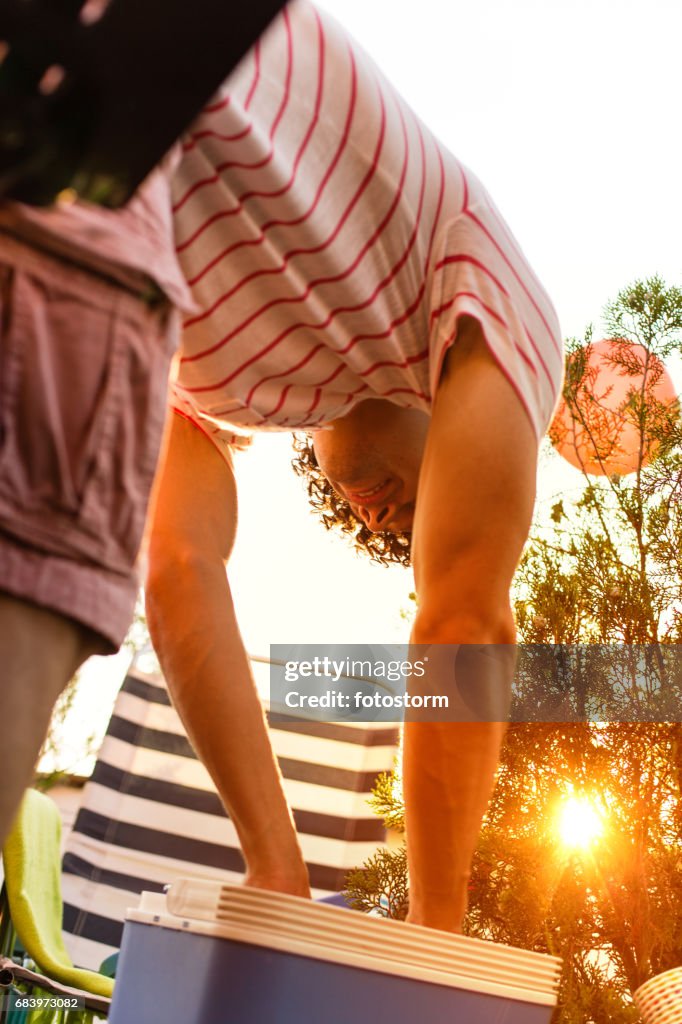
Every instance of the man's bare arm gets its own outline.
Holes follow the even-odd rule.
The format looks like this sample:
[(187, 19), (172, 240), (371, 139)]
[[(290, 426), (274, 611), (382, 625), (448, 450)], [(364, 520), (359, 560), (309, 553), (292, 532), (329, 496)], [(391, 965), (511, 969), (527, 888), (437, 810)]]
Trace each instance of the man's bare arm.
[[(476, 320), (464, 319), (446, 365), (435, 401), (420, 479), (413, 542), (413, 555), (419, 608), (411, 639), (415, 644), (458, 645), (512, 645), (516, 639), (509, 599), (510, 584), (530, 526), (535, 490), (537, 440), (521, 402), (488, 350)], [(410, 921), (445, 930), (459, 931), (465, 910), (469, 869), (483, 816), (491, 794), (505, 725), (500, 721), (406, 723), (404, 742), (404, 784), (410, 884)], [(488, 678), (480, 683), (504, 694), (508, 689), (512, 669), (510, 657), (487, 658)], [(453, 652), (440, 649), (448, 672)], [(438, 653), (432, 651), (431, 670), (437, 671)]]
[(238, 513), (234, 473), (214, 446), (194, 425), (176, 415), (172, 424), (166, 460), (157, 491), (149, 547), (149, 573), (146, 591), (148, 622), (152, 638), (174, 700), (196, 752), (206, 766), (237, 829), (247, 865), (246, 884), (309, 896), (307, 873), (284, 795), (279, 773), (235, 615), (225, 567), (234, 543)]

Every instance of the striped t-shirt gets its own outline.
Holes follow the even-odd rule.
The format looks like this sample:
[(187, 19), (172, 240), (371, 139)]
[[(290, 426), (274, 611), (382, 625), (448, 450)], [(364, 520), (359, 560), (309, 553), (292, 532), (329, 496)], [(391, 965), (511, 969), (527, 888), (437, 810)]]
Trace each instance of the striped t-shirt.
[(305, 0), (293, 0), (201, 114), (184, 141), (184, 155), (173, 182), (176, 241), (179, 257), (199, 311), (187, 320), (174, 403), (222, 444), (255, 430), (315, 429), (343, 415), (362, 399), (379, 398), (429, 411), (437, 387), (444, 356), (455, 337), (457, 318), (466, 313), (480, 320), (490, 349), (519, 394), (539, 437), (548, 425), (560, 385), (563, 365), (559, 331), (552, 305), (482, 185), (434, 137), (356, 43), (336, 23)]

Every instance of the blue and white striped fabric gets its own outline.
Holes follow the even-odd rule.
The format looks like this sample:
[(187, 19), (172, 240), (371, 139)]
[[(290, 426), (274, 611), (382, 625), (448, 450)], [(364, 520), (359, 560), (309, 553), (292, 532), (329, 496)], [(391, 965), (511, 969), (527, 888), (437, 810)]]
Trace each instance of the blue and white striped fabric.
[[(160, 674), (147, 675), (134, 668), (123, 682), (92, 776), (84, 788), (82, 803), (67, 844), (63, 862), (64, 924), (66, 944), (76, 964), (94, 968), (120, 944), (124, 916), (143, 890), (158, 891), (181, 876), (235, 882), (241, 878), (243, 865), (235, 828), (225, 812), (208, 774), (193, 752)], [(391, 768), (397, 744), (397, 729), (387, 725), (279, 722), (270, 726), (273, 745), (278, 757), (316, 897), (342, 889), (346, 871), (362, 864), (385, 839), (384, 828), (366, 801), (378, 772)]]

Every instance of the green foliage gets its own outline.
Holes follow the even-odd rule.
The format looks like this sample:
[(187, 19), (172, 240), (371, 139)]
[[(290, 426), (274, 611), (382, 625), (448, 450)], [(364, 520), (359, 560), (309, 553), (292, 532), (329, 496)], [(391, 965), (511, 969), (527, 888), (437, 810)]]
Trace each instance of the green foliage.
[(637, 281), (619, 292), (615, 300), (607, 304), (604, 311), (604, 323), (611, 336), (625, 338), (641, 344), (664, 359), (679, 349), (682, 332), (682, 289), (667, 285), (657, 274), (647, 280)]
[(394, 852), (386, 849), (379, 849), (376, 854), (367, 861), (363, 868), (350, 872), (346, 880), (346, 895), (353, 908), (368, 913), (373, 912), (398, 920), (404, 920), (407, 914), (407, 863), (405, 846)]
[[(42, 791), (46, 791), (61, 782), (64, 777), (70, 774), (71, 765), (64, 763), (63, 750), (63, 734), (66, 723), (74, 705), (79, 685), (79, 674), (77, 673), (64, 690), (55, 704), (48, 732), (40, 752), (39, 761), (45, 760), (53, 766), (49, 771), (40, 773), (34, 781), (34, 786)], [(92, 753), (94, 745), (94, 736), (85, 736), (78, 756), (78, 760)]]
[[(682, 804), (679, 799), (682, 776), (682, 727), (676, 723), (515, 723), (509, 728), (498, 779), (472, 869), (466, 933), (488, 940), (561, 956), (566, 964), (555, 1024), (633, 1024), (639, 1019), (628, 994), (650, 977), (682, 963)], [(397, 852), (382, 849), (363, 868), (348, 875), (347, 889), (352, 905), (365, 912), (374, 911), (403, 920), (407, 909), (407, 867), (404, 847)], [(558, 840), (557, 821), (562, 800), (570, 793), (588, 794), (604, 819), (604, 836), (587, 851), (571, 852)], [(398, 769), (391, 775), (380, 776), (375, 792), (374, 808), (382, 808), (391, 827), (402, 830), (404, 821)]]
[[(558, 722), (528, 721), (511, 724), (504, 747), (497, 786), (487, 815), (472, 871), (466, 931), (479, 937), (561, 956), (565, 964), (560, 1001), (553, 1024), (636, 1024), (639, 1018), (629, 993), (652, 976), (682, 964), (682, 723), (665, 720), (668, 709), (682, 707), (682, 682), (675, 646), (682, 643), (682, 427), (678, 410), (663, 408), (650, 397), (656, 367), (645, 387), (628, 399), (628, 412), (640, 431), (640, 463), (631, 477), (586, 477), (577, 496), (559, 495), (533, 531), (517, 575), (514, 600), (519, 638), (526, 644), (518, 683), (528, 707), (546, 708), (547, 692), (557, 695)], [(636, 341), (662, 360), (682, 351), (682, 290), (653, 277), (625, 287), (605, 309), (604, 320), (611, 337)], [(354, 873), (354, 896), (360, 908), (390, 907), (386, 893), (404, 892), (408, 880), (403, 852), (371, 862), (372, 871)], [(604, 821), (604, 835), (586, 850), (570, 850), (560, 839), (557, 823), (560, 806), (570, 794), (588, 796)], [(379, 778), (373, 804), (391, 827), (401, 829), (405, 820), (399, 773)], [(591, 394), (585, 343), (569, 343), (565, 394), (568, 404)], [(615, 721), (589, 721), (591, 710), (608, 706)], [(626, 373), (630, 356), (624, 343), (615, 356)], [(655, 455), (645, 464), (647, 449)]]
[(133, 619), (127, 634), (123, 642), (123, 645), (133, 656), (151, 646), (151, 642), (147, 625), (143, 591), (140, 589), (137, 599)]
[[(653, 392), (661, 371), (661, 363), (650, 363), (638, 391), (633, 387), (627, 414), (638, 426), (640, 459), (636, 472), (627, 477), (587, 477), (580, 497), (571, 502), (564, 496), (555, 502), (548, 520), (537, 523), (517, 576), (516, 612), (520, 633), (527, 643), (671, 644), (682, 641), (682, 423), (678, 407), (657, 402)], [(606, 326), (620, 339), (628, 338), (644, 345), (659, 360), (682, 351), (682, 289), (666, 287), (657, 276), (624, 289), (605, 311)], [(578, 418), (589, 405), (583, 395), (594, 397), (595, 382), (586, 368), (585, 348), (574, 342), (569, 348), (564, 396)], [(627, 342), (621, 339), (614, 358), (624, 373), (640, 373), (640, 364), (630, 365), (632, 358)], [(654, 452), (647, 465), (645, 453)], [(601, 442), (595, 437), (595, 452)]]
[(392, 773), (382, 773), (377, 777), (370, 800), (370, 804), (374, 810), (383, 820), (384, 824), (387, 829), (399, 832), (404, 832), (404, 803), (397, 766)]
[[(562, 1024), (573, 1021), (622, 1024), (637, 1019), (627, 994), (654, 975), (682, 962), (682, 893), (679, 796), (681, 727), (676, 723), (517, 723), (510, 728), (495, 792), (473, 870), (469, 922), (472, 934), (562, 956), (565, 962), (561, 1007), (556, 1018)], [(572, 793), (588, 795), (605, 823), (603, 836), (588, 849), (571, 851), (558, 839), (557, 816), (563, 798)]]
[[(35, 787), (45, 791), (60, 783), (63, 779), (71, 774), (75, 762), (79, 762), (95, 753), (97, 740), (94, 733), (84, 736), (74, 757), (74, 761), (70, 763), (65, 758), (64, 734), (70, 729), (69, 720), (80, 685), (80, 673), (76, 673), (56, 702), (52, 715), (48, 732), (39, 756), (39, 762), (47, 762), (53, 766), (49, 771), (40, 773), (34, 780)], [(124, 646), (133, 655), (151, 648), (144, 609), (144, 602), (140, 593), (137, 600), (133, 622), (124, 641)]]

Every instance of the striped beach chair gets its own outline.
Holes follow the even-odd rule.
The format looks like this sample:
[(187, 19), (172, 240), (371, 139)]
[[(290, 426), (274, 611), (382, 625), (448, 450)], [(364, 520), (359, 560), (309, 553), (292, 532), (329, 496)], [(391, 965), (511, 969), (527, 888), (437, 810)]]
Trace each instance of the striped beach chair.
[[(185, 876), (235, 883), (242, 877), (243, 863), (234, 826), (225, 812), (207, 772), (193, 752), (160, 673), (146, 674), (134, 667), (123, 682), (92, 776), (84, 788), (82, 803), (67, 843), (63, 863), (64, 925), (66, 945), (75, 963), (96, 969), (105, 957), (119, 948), (126, 909), (137, 904), (142, 891), (161, 892), (165, 885)], [(384, 828), (367, 803), (377, 773), (391, 769), (397, 745), (397, 728), (380, 723), (278, 722), (271, 722), (271, 736), (309, 870), (314, 895), (318, 897), (342, 890), (347, 871), (362, 864), (385, 840)], [(256, 675), (267, 667), (255, 665)]]

